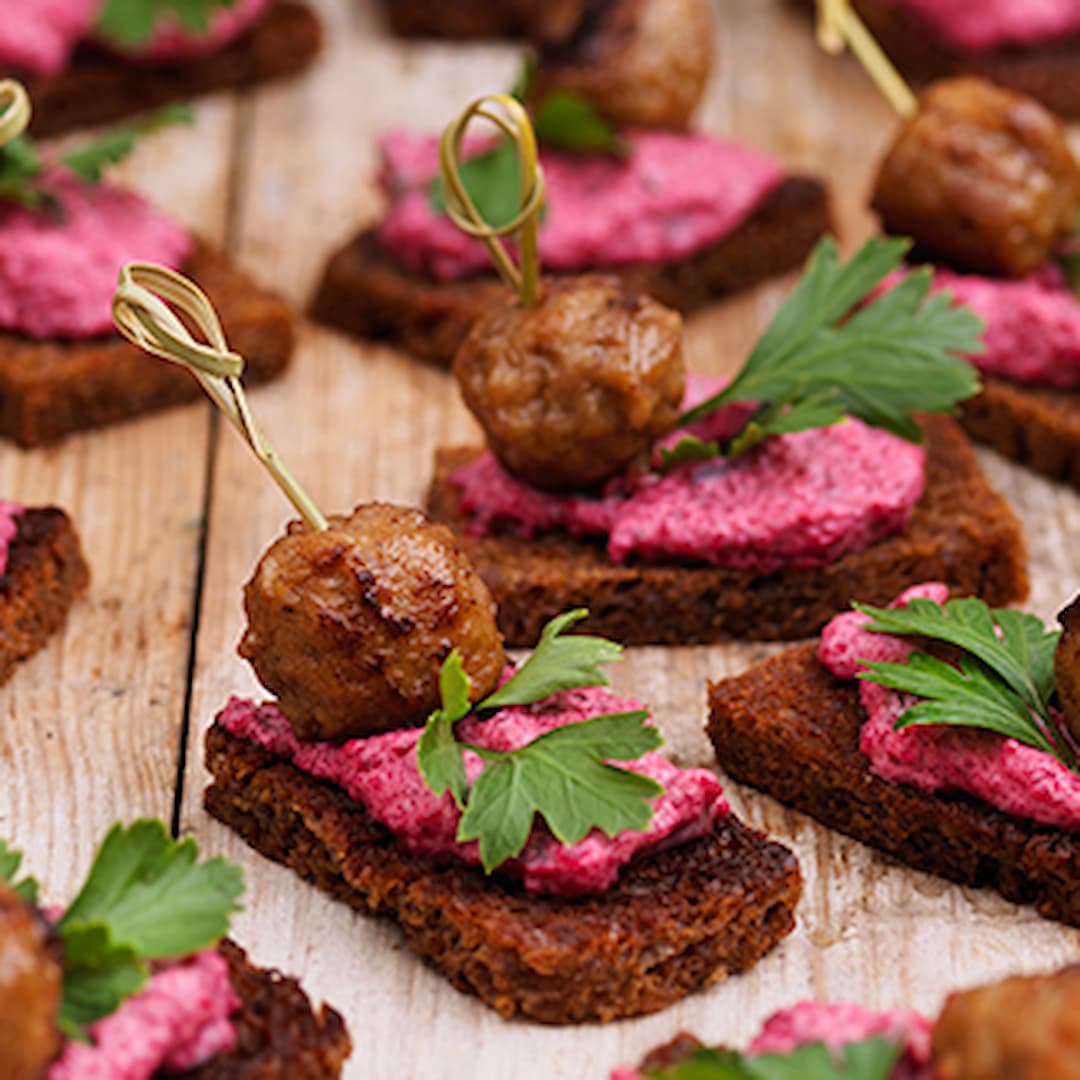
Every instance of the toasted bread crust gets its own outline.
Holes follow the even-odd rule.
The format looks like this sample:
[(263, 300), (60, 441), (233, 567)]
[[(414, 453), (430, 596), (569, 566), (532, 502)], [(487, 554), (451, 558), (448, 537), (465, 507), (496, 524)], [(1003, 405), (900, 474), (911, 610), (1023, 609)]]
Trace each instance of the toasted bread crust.
[(473, 993), (503, 1016), (521, 1015), (545, 1023), (604, 1021), (656, 1011), (692, 991), (750, 967), (794, 927), (793, 910), (801, 891), (801, 878), (795, 856), (729, 817), (719, 823), (711, 836), (631, 864), (613, 889), (601, 896), (572, 899), (529, 895), (513, 885), (462, 864), (409, 855), (398, 848), (391, 834), (337, 788), (312, 778), (214, 724), (207, 734), (207, 764), (215, 780), (205, 793), (206, 810), (238, 831), (251, 846), (358, 910), (395, 917), (410, 946), (462, 990)]
[(817, 642), (800, 644), (734, 678), (710, 684), (708, 731), (722, 769), (733, 779), (757, 788), (826, 825), (895, 856), (911, 866), (968, 885), (995, 889), (1012, 902), (1033, 904), (1042, 915), (1080, 926), (1080, 842), (1075, 834), (1012, 817), (970, 796), (932, 794), (873, 776), (858, 747), (859, 730), (866, 718), (855, 682), (838, 680), (816, 659)]
[(508, 3), (504, 0), (454, 0), (450, 3), (440, 0), (381, 0), (390, 29), (397, 35), (411, 37), (440, 37), (460, 39), (518, 36), (525, 28), (514, 3)]
[(218, 948), (227, 961), (233, 987), (241, 1001), (241, 1007), (231, 1018), (237, 1036), (234, 1049), (216, 1056), (204, 1065), (182, 1074), (190, 1080), (335, 1080), (351, 1050), (351, 1041), (340, 1014), (324, 1003), (316, 1012), (298, 981), (275, 970), (256, 967), (250, 963), (244, 950), (234, 942), (226, 940)]
[(812, 635), (853, 599), (876, 604), (887, 603), (914, 580), (942, 580), (959, 594), (980, 596), (996, 607), (1024, 599), (1028, 591), (1025, 546), (1020, 525), (1004, 500), (989, 487), (961, 430), (951, 419), (939, 416), (922, 418), (928, 446), (926, 488), (905, 531), (823, 568), (784, 570), (769, 574), (704, 566), (633, 563), (616, 567), (608, 560), (602, 545), (554, 535), (530, 541), (509, 535), (471, 536), (460, 508), (460, 491), (448, 481), (455, 470), (480, 452), (477, 448), (439, 450), (427, 504), (429, 515), (454, 527), (462, 548), (484, 578), (498, 603), (501, 628), (509, 646), (526, 646), (536, 641), (544, 622), (568, 608), (586, 606), (591, 611), (581, 628), (630, 644), (704, 643), (735, 638), (782, 640)]
[(62, 625), (73, 602), (85, 589), (89, 581), (89, 571), (81, 551), (78, 537), (68, 515), (56, 508), (27, 509), (17, 520), (18, 531), (9, 548), (6, 570), (0, 577), (0, 683), (9, 678), (17, 664), (39, 650), (50, 636)]
[[(52, 442), (74, 431), (98, 427), (197, 398), (202, 394), (197, 381), (181, 367), (150, 358), (115, 334), (81, 341), (36, 340), (0, 331), (0, 432), (26, 448)], [(223, 255), (200, 241), (183, 269), (211, 296), (233, 348), (246, 358), (245, 384), (251, 385), (273, 379), (286, 368), (294, 345), (293, 315), (283, 299), (255, 285), (247, 274), (232, 266)]]
[[(316, 320), (365, 338), (387, 338), (416, 357), (435, 364), (449, 365), (476, 318), (510, 295), (497, 278), (489, 275), (442, 283), (404, 269), (380, 246), (375, 228), (364, 231), (331, 257), (310, 307)], [(802, 176), (785, 179), (739, 227), (723, 239), (687, 259), (670, 263), (633, 265), (611, 268), (623, 278), (630, 290), (647, 294), (665, 304), (690, 313), (710, 300), (746, 288), (799, 266), (815, 243), (830, 226), (827, 194), (820, 181)]]
[(298, 73), (309, 65), (321, 48), (322, 30), (316, 14), (304, 4), (290, 0), (277, 0), (265, 17), (246, 33), (220, 51), (208, 56), (170, 64), (144, 64), (128, 62), (89, 44), (78, 47), (68, 67), (57, 75), (22, 76), (35, 106), (31, 132), (42, 137), (56, 135), (80, 127), (109, 123), (141, 112), (213, 92), (241, 88)]
[(983, 376), (983, 392), (962, 407), (961, 423), (974, 439), (987, 444), (1005, 456), (1053, 479), (1080, 488), (1080, 391), (1028, 386), (991, 376)]

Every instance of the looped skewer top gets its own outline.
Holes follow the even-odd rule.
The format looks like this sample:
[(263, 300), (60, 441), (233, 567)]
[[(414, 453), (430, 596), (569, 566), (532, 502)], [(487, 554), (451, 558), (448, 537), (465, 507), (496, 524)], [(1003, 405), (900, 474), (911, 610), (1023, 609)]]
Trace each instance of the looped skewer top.
[(26, 90), (19, 82), (10, 79), (0, 80), (0, 146), (5, 145), (21, 135), (29, 125), (32, 115), (31, 103)]
[(905, 119), (915, 116), (918, 106), (916, 97), (863, 22), (851, 7), (850, 0), (817, 0), (817, 34), (820, 47), (831, 55), (839, 55), (848, 46), (882, 94), (898, 114)]
[[(244, 357), (230, 350), (217, 314), (208, 298), (193, 282), (166, 267), (145, 263), (131, 263), (122, 268), (112, 303), (113, 320), (120, 333), (143, 351), (189, 369), (218, 408), (227, 416), (304, 520), (315, 530), (326, 530), (328, 522), (281, 461), (260, 430), (249, 407), (240, 380), (244, 367)], [(196, 341), (169, 304), (187, 316), (205, 337), (206, 343)]]
[[(440, 166), (444, 187), (447, 214), (460, 229), (484, 242), (503, 279), (518, 292), (525, 303), (534, 303), (538, 294), (539, 264), (537, 235), (539, 217), (546, 195), (546, 184), (538, 158), (536, 137), (526, 110), (519, 101), (507, 94), (490, 94), (476, 100), (445, 129), (440, 141)], [(462, 144), (469, 124), (475, 118), (486, 119), (497, 126), (517, 146), (521, 181), (521, 210), (509, 221), (497, 227), (484, 220), (465, 187), (460, 174)], [(518, 234), (521, 267), (520, 272), (499, 238)]]

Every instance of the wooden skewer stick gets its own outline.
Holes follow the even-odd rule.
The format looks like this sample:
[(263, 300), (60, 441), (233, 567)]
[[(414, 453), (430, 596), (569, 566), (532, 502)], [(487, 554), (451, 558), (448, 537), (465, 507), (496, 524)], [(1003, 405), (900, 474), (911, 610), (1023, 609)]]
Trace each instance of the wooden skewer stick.
[(22, 134), (29, 125), (32, 114), (31, 102), (25, 88), (16, 80), (6, 79), (0, 81), (0, 146), (7, 144)]
[[(216, 312), (206, 295), (188, 278), (164, 267), (147, 263), (131, 263), (122, 268), (112, 304), (113, 319), (120, 333), (143, 351), (189, 369), (214, 403), (227, 417), (308, 525), (317, 532), (328, 528), (327, 521), (266, 440), (250, 411), (240, 380), (244, 367), (244, 357), (230, 350)], [(170, 304), (190, 318), (206, 339), (206, 343), (197, 342), (171, 308)]]
[(858, 15), (851, 9), (850, 0), (818, 0), (818, 41), (822, 48), (831, 55), (840, 55), (845, 47), (849, 47), (884, 97), (900, 116), (906, 119), (912, 117), (917, 110), (917, 98)]
[[(526, 110), (519, 101), (507, 94), (490, 94), (475, 100), (457, 119), (447, 126), (440, 141), (440, 165), (444, 187), (447, 214), (460, 229), (484, 242), (503, 280), (518, 292), (523, 302), (534, 303), (539, 294), (538, 220), (545, 199), (546, 185), (538, 157), (536, 137)], [(497, 126), (517, 147), (519, 155), (521, 209), (510, 221), (500, 226), (494, 226), (484, 220), (465, 188), (460, 172), (462, 143), (469, 124), (474, 118), (486, 119)], [(521, 267), (519, 271), (509, 253), (499, 238), (514, 235), (518, 238)]]

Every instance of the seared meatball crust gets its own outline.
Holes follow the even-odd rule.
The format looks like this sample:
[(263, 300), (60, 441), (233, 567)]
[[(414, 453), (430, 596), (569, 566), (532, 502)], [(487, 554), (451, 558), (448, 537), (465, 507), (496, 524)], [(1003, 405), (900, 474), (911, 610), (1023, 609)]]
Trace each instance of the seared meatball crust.
[(647, 458), (655, 440), (673, 430), (679, 416), (685, 381), (681, 316), (644, 295), (628, 292), (618, 278), (606, 274), (545, 280), (537, 304), (514, 303), (495, 308), (476, 322), (456, 355), (453, 369), (466, 403), (486, 433), (491, 450), (506, 469), (534, 487), (547, 490), (589, 490)]
[(962, 270), (1017, 277), (1043, 267), (1057, 241), (1073, 231), (1080, 194), (1080, 171), (1068, 147), (1065, 130), (1059, 119), (1035, 100), (971, 77), (936, 82), (922, 94), (917, 114), (904, 125), (880, 167), (872, 200), (886, 233), (913, 236), (920, 251)]
[(432, 524), (420, 511), (376, 503), (358, 506), (350, 516), (334, 516), (327, 531), (316, 531), (296, 522), (264, 553), (244, 591), (248, 625), (239, 648), (301, 739), (338, 740), (421, 724), (440, 703), (439, 676), (442, 664), (456, 648), (471, 685), (472, 702), (493, 690), (504, 668), (505, 657), (493, 599), (445, 526)]
[(0, 1074), (7, 1080), (44, 1080), (48, 1067), (59, 1051), (60, 1040), (56, 1022), (61, 1000), (62, 974), (45, 921), (35, 909), (25, 903), (10, 889), (0, 881)]
[[(676, 130), (687, 130), (704, 92), (711, 68), (714, 28), (711, 0), (585, 0), (575, 5), (562, 2), (532, 30), (541, 43), (534, 98), (538, 102), (556, 89), (587, 98), (614, 126)], [(576, 29), (567, 37), (569, 27)]]
[(999, 983), (950, 996), (933, 1032), (933, 1052), (936, 1080), (1059, 1080), (1080, 1077), (1080, 967), (1075, 965), (1049, 976), (1011, 978)]

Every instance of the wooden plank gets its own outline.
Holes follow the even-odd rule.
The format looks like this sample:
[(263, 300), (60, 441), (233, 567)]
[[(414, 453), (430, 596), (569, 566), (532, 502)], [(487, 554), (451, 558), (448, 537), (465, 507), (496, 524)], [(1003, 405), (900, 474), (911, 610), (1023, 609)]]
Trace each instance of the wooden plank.
[[(302, 974), (313, 995), (333, 1001), (347, 1016), (357, 1048), (346, 1076), (447, 1076), (547, 1078), (598, 1077), (683, 1028), (742, 1044), (769, 1011), (807, 996), (936, 1009), (947, 990), (1011, 971), (1039, 969), (1076, 956), (1080, 935), (989, 896), (909, 871), (751, 792), (730, 791), (738, 812), (797, 850), (808, 882), (797, 929), (790, 941), (753, 971), (652, 1017), (603, 1027), (556, 1029), (503, 1021), (414, 959), (394, 925), (359, 917), (252, 852), (202, 811), (202, 732), (229, 694), (256, 692), (254, 679), (234, 651), (243, 627), (240, 590), (259, 556), (291, 515), (232, 433), (225, 432), (216, 466), (183, 820), (207, 847), (244, 862), (251, 889), (238, 931), (258, 959)], [(404, 45), (384, 38), (369, 0), (317, 0), (330, 27), (328, 56), (308, 80), (261, 96), (255, 105), (237, 229), (243, 261), (299, 302), (310, 296), (325, 253), (378, 213), (379, 199), (370, 182), (376, 133), (397, 123), (433, 132), (472, 95), (507, 85), (516, 62), (513, 50), (498, 46)], [(363, 347), (321, 329), (306, 329), (298, 365), (286, 382), (262, 392), (255, 406), (266, 429), (294, 471), (327, 511), (379, 496), (413, 504), (422, 499), (434, 446), (474, 433), (448, 378), (383, 348)], [(727, 0), (719, 7), (718, 61), (701, 123), (707, 130), (733, 132), (803, 168), (830, 166), (843, 238), (849, 247), (872, 227), (862, 206), (873, 157), (889, 137), (892, 121), (853, 66), (820, 58), (803, 23), (778, 0)], [(651, 702), (676, 760), (706, 766), (713, 758), (703, 730), (706, 678), (737, 672), (771, 648), (734, 645), (728, 647), (632, 650), (615, 675), (616, 688)], [(1080, 580), (1077, 496), (985, 455), (991, 473), (1025, 519), (1032, 541), (1035, 610), (1048, 616), (1062, 599), (1062, 584)], [(693, 320), (688, 335), (691, 366), (720, 372), (738, 362), (783, 295), (783, 284), (768, 286)]]
[[(69, 511), (81, 535), (93, 577), (89, 593), (73, 610), (65, 632), (18, 670), (0, 694), (0, 834), (26, 850), (29, 869), (47, 883), (50, 898), (67, 897), (85, 872), (97, 841), (112, 821), (150, 814), (169, 820), (173, 809), (190, 640), (190, 623), (199, 553), (208, 439), (208, 406), (198, 404), (71, 438), (54, 447), (24, 452), (7, 443), (0, 447), (0, 492), (27, 505), (57, 504)], [(117, 178), (147, 192), (187, 225), (220, 242), (224, 234), (235, 108), (229, 102), (219, 101), (199, 107), (197, 128), (167, 131), (142, 145)]]

